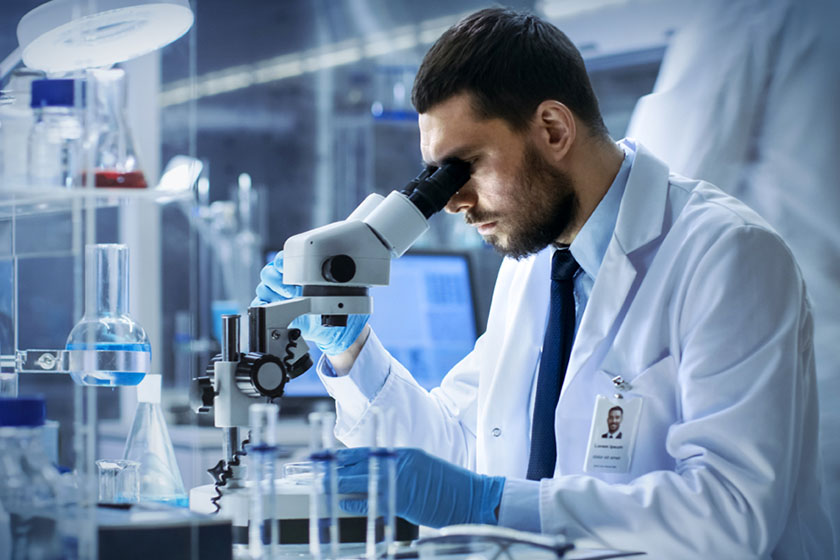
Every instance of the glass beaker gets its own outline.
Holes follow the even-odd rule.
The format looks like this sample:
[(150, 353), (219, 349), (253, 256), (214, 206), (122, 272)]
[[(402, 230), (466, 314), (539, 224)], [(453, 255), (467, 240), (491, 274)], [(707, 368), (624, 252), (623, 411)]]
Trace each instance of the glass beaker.
[(128, 246), (120, 244), (96, 244), (85, 246), (85, 314), (71, 331), (67, 339), (66, 348), (69, 352), (69, 366), (72, 378), (78, 383), (86, 385), (113, 386), (137, 385), (148, 371), (151, 359), (150, 343), (144, 329), (128, 315)]
[(122, 460), (96, 460), (98, 471), (98, 502), (105, 504), (126, 504), (139, 503), (139, 465), (138, 461)]
[(189, 507), (189, 501), (177, 463), (174, 451), (160, 404), (161, 378), (160, 374), (148, 374), (138, 386), (137, 392), (138, 402), (131, 430), (126, 442), (123, 459), (137, 461), (139, 468), (139, 498), (141, 502), (157, 502), (182, 507)]
[(309, 531), (310, 553), (316, 559), (330, 558), (335, 559), (339, 556), (338, 492), (337, 462), (335, 452), (335, 442), (333, 433), (335, 425), (335, 414), (331, 412), (312, 412), (308, 417), (310, 424), (310, 458), (313, 464), (313, 477), (311, 485)]
[(147, 188), (147, 182), (138, 162), (131, 131), (125, 114), (126, 98), (126, 75), (123, 69), (112, 69), (88, 70), (89, 84), (93, 106), (94, 122), (89, 126), (93, 147), (94, 187), (125, 188)]

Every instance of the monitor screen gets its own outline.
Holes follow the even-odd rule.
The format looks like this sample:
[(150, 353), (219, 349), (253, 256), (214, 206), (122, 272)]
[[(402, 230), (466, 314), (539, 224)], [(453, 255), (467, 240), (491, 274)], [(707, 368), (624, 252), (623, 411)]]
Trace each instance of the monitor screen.
[[(409, 253), (391, 262), (391, 277), (389, 287), (373, 287), (370, 292), (374, 300), (374, 312), (371, 317), (370, 324), (387, 350), (410, 371), (419, 384), (428, 390), (438, 386), (444, 375), (459, 361), (471, 351), (477, 339), (475, 305), (467, 254), (439, 253)], [(311, 397), (328, 395), (314, 368), (287, 384), (285, 395)], [(315, 344), (310, 344), (310, 354), (316, 365), (321, 355)]]

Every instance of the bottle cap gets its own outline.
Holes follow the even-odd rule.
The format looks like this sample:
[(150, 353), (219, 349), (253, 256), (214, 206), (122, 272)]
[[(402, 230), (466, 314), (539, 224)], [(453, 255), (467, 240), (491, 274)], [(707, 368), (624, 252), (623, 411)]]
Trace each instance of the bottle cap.
[(44, 425), (46, 416), (46, 411), (45, 402), (43, 397), (33, 397), (8, 398), (0, 398), (0, 426), (34, 427)]
[(30, 106), (33, 108), (40, 108), (46, 106), (56, 106), (73, 107), (75, 99), (75, 80), (71, 79), (42, 79), (32, 81), (31, 97)]

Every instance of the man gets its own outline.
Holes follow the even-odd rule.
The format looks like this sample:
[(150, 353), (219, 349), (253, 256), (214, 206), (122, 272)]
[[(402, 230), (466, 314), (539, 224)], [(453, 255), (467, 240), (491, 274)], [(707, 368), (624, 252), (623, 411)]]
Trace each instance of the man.
[(614, 406), (608, 411), (607, 422), (608, 431), (601, 435), (602, 438), (611, 439), (621, 439), (623, 434), (619, 431), (623, 415), (623, 409), (619, 406)]
[[(372, 406), (395, 410), (391, 431), (397, 445), (411, 448), (398, 451), (398, 514), (428, 526), (480, 522), (566, 535), (581, 545), (643, 550), (653, 558), (822, 558), (831, 547), (831, 531), (820, 503), (811, 318), (802, 278), (786, 245), (756, 214), (709, 184), (669, 175), (665, 165), (632, 140), (613, 143), (606, 131), (580, 55), (564, 34), (536, 17), (494, 8), (470, 15), (443, 34), (424, 58), (415, 82), (412, 100), (418, 110), (423, 160), (434, 166), (454, 157), (471, 163), (471, 179), (448, 202), (447, 211), (461, 212), (486, 240), (507, 256), (499, 272), (486, 330), (471, 353), (452, 369), (439, 387), (428, 393), (387, 353), (361, 316), (351, 316), (346, 328), (328, 329), (309, 319), (296, 323), (330, 356), (318, 364), (319, 373), (337, 404), (337, 436), (348, 446), (364, 444), (363, 428)], [(339, 489), (351, 493), (367, 489), (366, 449), (349, 449), (340, 455)], [(617, 393), (624, 399), (625, 431), (637, 434), (619, 444), (602, 444), (596, 427)], [(264, 269), (257, 299), (265, 302), (294, 296), (298, 289), (282, 283), (282, 257)], [(361, 511), (365, 504), (350, 501), (344, 507)]]

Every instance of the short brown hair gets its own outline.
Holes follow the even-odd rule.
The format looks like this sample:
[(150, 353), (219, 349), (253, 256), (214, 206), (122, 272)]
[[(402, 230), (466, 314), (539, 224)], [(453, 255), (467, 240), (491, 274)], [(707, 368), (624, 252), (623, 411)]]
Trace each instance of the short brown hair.
[(607, 135), (596, 98), (579, 51), (564, 33), (553, 25), (533, 15), (502, 8), (488, 8), (469, 15), (444, 32), (424, 57), (413, 86), (412, 102), (419, 113), (424, 113), (436, 105), (459, 93), (470, 93), (474, 100), (474, 110), (480, 118), (503, 118), (515, 130), (523, 130), (529, 124), (538, 105), (545, 100), (554, 99), (564, 104), (596, 134)]

